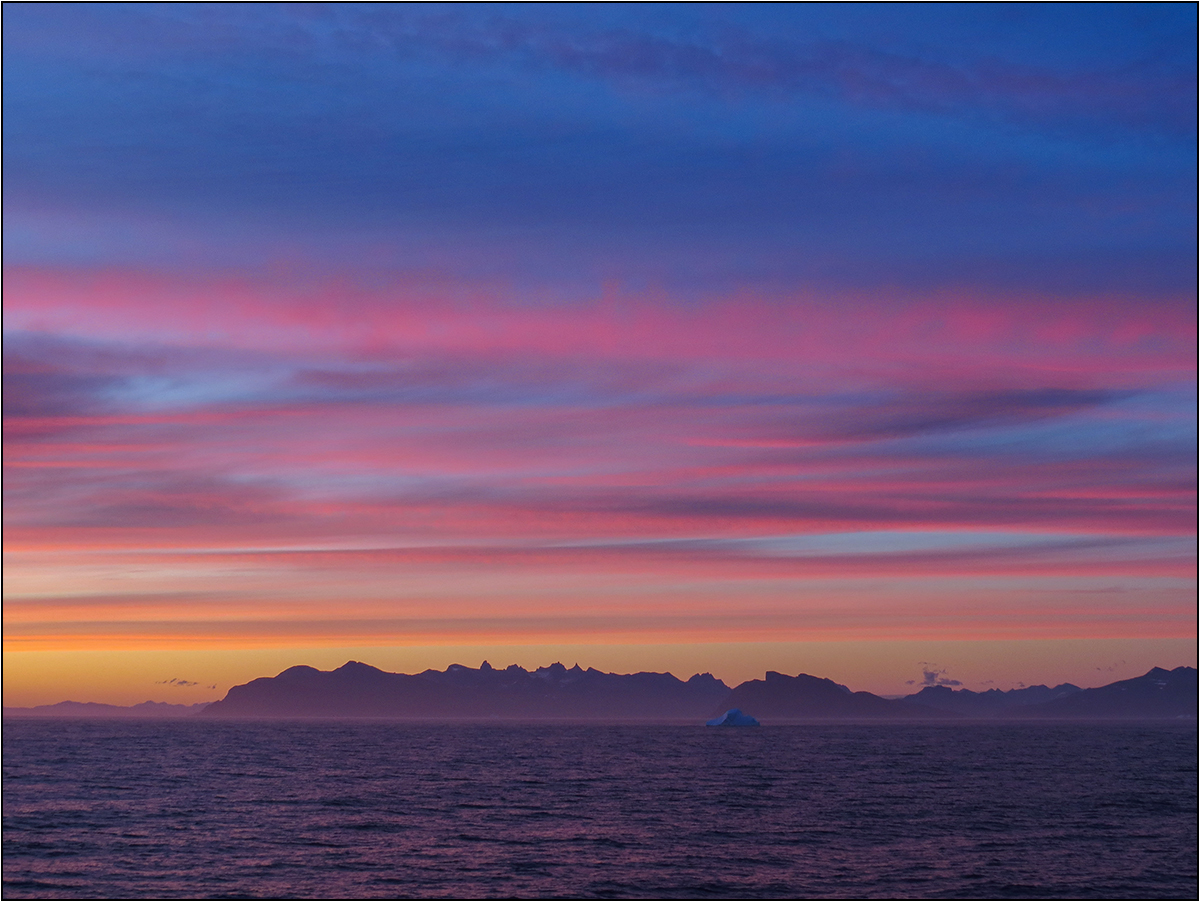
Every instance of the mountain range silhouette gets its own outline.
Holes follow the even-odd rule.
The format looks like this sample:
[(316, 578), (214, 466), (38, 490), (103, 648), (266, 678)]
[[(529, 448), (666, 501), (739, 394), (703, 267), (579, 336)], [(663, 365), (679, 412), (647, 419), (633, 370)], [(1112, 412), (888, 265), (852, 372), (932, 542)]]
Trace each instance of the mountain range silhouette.
[(225, 698), (205, 708), (206, 716), (366, 716), (370, 717), (637, 720), (692, 719), (706, 717), (731, 690), (707, 672), (682, 681), (668, 673), (612, 674), (558, 663), (529, 672), (515, 665), (500, 671), (485, 662), (478, 670), (455, 664), (442, 671), (430, 670), (414, 675), (388, 673), (354, 660), (329, 673), (309, 667), (292, 667), (273, 678), (261, 678), (231, 689)]
[(430, 670), (417, 674), (390, 673), (352, 660), (330, 672), (302, 665), (231, 688), (224, 699), (209, 704), (188, 706), (148, 702), (128, 707), (69, 702), (31, 708), (4, 708), (5, 716), (29, 716), (285, 718), (492, 719), (519, 721), (705, 721), (734, 707), (764, 722), (1001, 719), (1196, 719), (1198, 673), (1194, 667), (1154, 668), (1142, 676), (1087, 690), (1070, 684), (978, 692), (932, 685), (904, 698), (885, 698), (805, 674), (790, 676), (771, 671), (761, 680), (749, 680), (732, 689), (709, 673), (697, 674), (684, 681), (668, 673), (617, 674), (556, 664), (528, 671), (514, 664), (500, 671), (484, 662), (478, 670), (454, 663), (444, 671)]

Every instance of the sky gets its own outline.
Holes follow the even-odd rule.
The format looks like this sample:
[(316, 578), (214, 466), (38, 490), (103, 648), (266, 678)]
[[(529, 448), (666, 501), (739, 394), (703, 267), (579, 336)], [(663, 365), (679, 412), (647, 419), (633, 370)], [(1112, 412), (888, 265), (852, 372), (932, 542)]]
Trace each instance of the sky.
[(1041, 682), (1095, 685), (1196, 661), (1196, 17), (1191, 4), (758, 5), (6, 4), (3, 9), (4, 199), (4, 704), (214, 700), (232, 685), (303, 663), (330, 669), (351, 658), (404, 673), (456, 663), (713, 673), (732, 685), (771, 670), (825, 675), (855, 688), (896, 695), (931, 683), (1002, 689)]

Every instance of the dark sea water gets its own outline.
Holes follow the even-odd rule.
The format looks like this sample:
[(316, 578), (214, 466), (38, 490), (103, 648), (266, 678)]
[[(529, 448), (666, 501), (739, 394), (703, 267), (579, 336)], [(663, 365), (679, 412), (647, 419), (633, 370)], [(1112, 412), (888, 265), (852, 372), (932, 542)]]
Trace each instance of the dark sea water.
[(6, 719), (3, 732), (3, 898), (321, 897), (580, 898), (1197, 898), (1197, 726), (1011, 724), (804, 726), (725, 729), (683, 726), (416, 725), (374, 722), (42, 721)]

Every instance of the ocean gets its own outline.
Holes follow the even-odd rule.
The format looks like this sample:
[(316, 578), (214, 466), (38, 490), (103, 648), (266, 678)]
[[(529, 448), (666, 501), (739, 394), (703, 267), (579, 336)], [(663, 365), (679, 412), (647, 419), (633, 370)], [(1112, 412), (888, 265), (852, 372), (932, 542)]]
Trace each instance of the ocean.
[(740, 729), (655, 725), (421, 724), (361, 721), (280, 722), (47, 720), (7, 718), (3, 732), (3, 898), (998, 898), (1197, 899), (1197, 728), (1190, 724), (899, 724), (774, 726)]

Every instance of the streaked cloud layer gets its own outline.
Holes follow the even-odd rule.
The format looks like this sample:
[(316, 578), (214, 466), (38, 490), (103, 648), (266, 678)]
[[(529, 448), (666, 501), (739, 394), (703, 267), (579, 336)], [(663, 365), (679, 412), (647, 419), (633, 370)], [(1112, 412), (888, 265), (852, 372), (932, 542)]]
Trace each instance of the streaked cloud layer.
[(5, 10), (5, 644), (10, 649), (289, 645), (1151, 638), (1195, 636), (1195, 83), (1194, 10), (1182, 7), (331, 7), (17, 6)]

